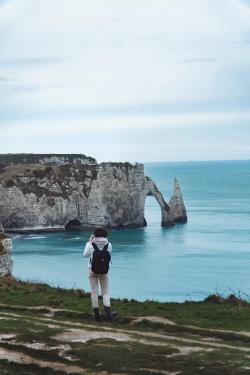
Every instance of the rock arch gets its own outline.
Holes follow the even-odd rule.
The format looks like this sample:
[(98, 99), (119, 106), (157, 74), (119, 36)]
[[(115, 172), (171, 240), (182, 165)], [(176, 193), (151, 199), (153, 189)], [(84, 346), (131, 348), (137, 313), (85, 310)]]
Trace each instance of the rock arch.
[(155, 183), (150, 177), (146, 177), (147, 183), (147, 195), (150, 195), (154, 196), (158, 203), (161, 209), (161, 226), (166, 227), (175, 225), (174, 224), (174, 218), (170, 211), (170, 207), (169, 206), (164, 199), (162, 194), (157, 187)]
[(155, 197), (161, 209), (161, 226), (166, 227), (173, 226), (177, 222), (186, 222), (187, 218), (186, 211), (182, 196), (181, 190), (177, 178), (174, 179), (174, 191), (169, 203), (166, 202), (162, 194), (157, 187), (154, 181), (150, 177), (146, 177), (147, 185), (147, 195), (151, 195)]

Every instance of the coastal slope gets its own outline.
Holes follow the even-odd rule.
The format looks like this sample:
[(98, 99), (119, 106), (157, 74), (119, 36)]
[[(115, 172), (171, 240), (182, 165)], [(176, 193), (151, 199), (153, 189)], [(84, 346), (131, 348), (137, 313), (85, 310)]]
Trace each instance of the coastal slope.
[(250, 365), (250, 313), (250, 305), (234, 296), (224, 299), (219, 296), (212, 296), (203, 302), (161, 303), (152, 301), (140, 302), (133, 300), (112, 300), (112, 305), (119, 313), (117, 319), (111, 323), (106, 321), (97, 324), (92, 317), (89, 294), (79, 289), (66, 290), (42, 284), (27, 283), (6, 277), (0, 280), (0, 370), (1, 374), (100, 374), (131, 374), (135, 375), (170, 374), (196, 375), (205, 374), (209, 375), (228, 374), (234, 375), (248, 374)]

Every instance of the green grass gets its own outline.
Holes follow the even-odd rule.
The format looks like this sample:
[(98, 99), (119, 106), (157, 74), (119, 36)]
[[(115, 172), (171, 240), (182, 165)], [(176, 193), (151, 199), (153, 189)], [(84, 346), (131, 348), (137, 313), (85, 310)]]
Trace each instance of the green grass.
[[(228, 303), (191, 302), (179, 303), (163, 303), (152, 301), (141, 302), (117, 299), (112, 301), (112, 308), (119, 311), (119, 317), (128, 321), (130, 316), (156, 316), (165, 317), (181, 325), (196, 325), (206, 328), (211, 328), (235, 330), (250, 330), (250, 303), (245, 303), (240, 306)], [(90, 295), (84, 291), (74, 290), (67, 290), (60, 288), (54, 288), (44, 284), (38, 284), (20, 281), (8, 278), (0, 280), (0, 302), (6, 304), (24, 306), (39, 306), (44, 305), (61, 309), (67, 309), (75, 311), (77, 316), (77, 312), (83, 313), (83, 316), (79, 315), (79, 318), (90, 317), (91, 310)], [(62, 315), (73, 318), (74, 314), (67, 312), (59, 312), (58, 315)]]
[[(233, 375), (248, 374), (250, 366), (250, 337), (243, 335), (238, 331), (250, 331), (250, 304), (234, 298), (219, 300), (215, 298), (210, 298), (205, 302), (161, 303), (152, 301), (138, 302), (134, 300), (118, 299), (112, 301), (112, 307), (118, 311), (119, 316), (113, 323), (107, 322), (96, 323), (93, 318), (89, 294), (79, 290), (66, 290), (45, 285), (19, 281), (8, 277), (0, 280), (0, 333), (15, 333), (15, 338), (7, 338), (0, 341), (0, 348), (23, 353), (35, 359), (48, 361), (52, 368), (55, 361), (68, 366), (73, 365), (80, 367), (90, 374), (97, 374), (104, 370), (108, 374), (122, 373), (134, 375), (141, 374), (159, 374), (163, 371), (176, 372), (186, 375), (204, 374), (209, 375)], [(53, 336), (73, 329), (96, 332), (114, 332), (117, 336), (119, 332), (130, 336), (130, 341), (118, 342), (113, 339), (101, 337), (84, 342), (75, 342), (59, 341)], [(0, 374), (62, 374), (66, 372), (42, 368), (35, 364), (21, 364), (10, 362), (5, 359), (0, 359)], [(149, 316), (165, 317), (175, 322), (175, 326), (143, 320), (139, 323), (131, 325), (132, 318)], [(76, 360), (71, 362), (67, 357), (63, 358), (56, 347), (63, 344), (71, 346), (67, 354)], [(35, 342), (46, 343), (50, 350), (29, 348), (22, 344)], [(184, 355), (182, 349), (190, 346), (192, 350)], [(51, 308), (59, 309), (50, 316)], [(215, 346), (221, 343), (224, 347)], [(193, 351), (198, 347), (200, 351)], [(249, 348), (249, 353), (245, 351)]]
[(147, 346), (139, 343), (131, 343), (128, 345), (119, 342), (114, 345), (113, 340), (102, 340), (103, 344), (100, 351), (100, 339), (97, 344), (96, 340), (93, 340), (85, 345), (74, 345), (73, 353), (77, 353), (78, 357), (83, 359), (81, 363), (90, 368), (95, 369), (98, 367), (100, 371), (102, 370), (118, 372), (135, 373), (135, 369), (142, 368), (153, 368), (159, 370), (166, 367), (167, 360), (166, 355), (172, 354), (177, 352), (177, 350), (172, 348), (164, 347)]

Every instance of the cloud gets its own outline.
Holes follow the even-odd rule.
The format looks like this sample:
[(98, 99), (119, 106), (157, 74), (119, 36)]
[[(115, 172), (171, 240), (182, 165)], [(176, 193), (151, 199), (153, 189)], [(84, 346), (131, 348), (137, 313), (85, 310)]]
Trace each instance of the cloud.
[(248, 126), (250, 122), (250, 111), (245, 111), (241, 112), (216, 112), (212, 113), (206, 112), (190, 112), (179, 114), (161, 114), (157, 115), (153, 114), (143, 115), (145, 114), (123, 115), (113, 115), (99, 116), (92, 114), (79, 119), (75, 118), (56, 120), (39, 121), (30, 120), (25, 123), (15, 122), (11, 124), (2, 124), (1, 128), (2, 136), (7, 137), (17, 137), (21, 136), (29, 138), (35, 136), (41, 135), (41, 133), (46, 134), (46, 137), (61, 134), (83, 134), (96, 132), (100, 131), (117, 133), (125, 131), (135, 135), (135, 132), (143, 133), (151, 129), (155, 132), (160, 132), (164, 130), (185, 129), (203, 129), (209, 127), (215, 129), (221, 125), (231, 126), (235, 124)]
[(247, 33), (243, 35), (242, 40), (243, 43), (248, 44), (250, 43), (250, 33)]
[(0, 76), (0, 82), (6, 83), (4, 82), (9, 82), (12, 80), (8, 77)]
[[(203, 116), (196, 114), (179, 116), (161, 117), (157, 119), (150, 117), (145, 124), (145, 118), (136, 116), (125, 118), (116, 116), (103, 119), (92, 117), (87, 118), (83, 121), (56, 121), (36, 123), (32, 121), (24, 123), (17, 122), (1, 130), (2, 144), (1, 152), (34, 152), (38, 153), (51, 152), (75, 152), (84, 153), (96, 157), (98, 161), (122, 161), (127, 160), (132, 162), (138, 161), (183, 160), (209, 160), (246, 158), (250, 151), (249, 144), (250, 130), (249, 125), (250, 113), (235, 113), (231, 115), (232, 121), (227, 123), (230, 115), (221, 113), (208, 117), (204, 112)], [(238, 125), (236, 134), (234, 128), (235, 120)], [(191, 124), (195, 122), (195, 127)]]
[(243, 3), (249, 6), (250, 6), (250, 0), (241, 0), (242, 2)]
[(57, 64), (65, 60), (65, 57), (51, 56), (52, 57), (46, 56), (40, 56), (42, 57), (37, 56), (39, 57), (28, 57), (22, 58), (10, 59), (0, 60), (0, 66), (6, 66), (10, 67), (13, 66), (17, 67), (21, 65), (29, 66), (36, 65), (53, 64)]
[[(94, 0), (90, 2), (60, 0), (60, 10), (56, 0), (12, 1), (0, 8), (1, 77), (0, 82), (0, 110), (1, 136), (9, 140), (25, 134), (33, 145), (41, 134), (48, 134), (55, 144), (57, 134), (61, 134), (61, 144), (66, 144), (67, 137), (72, 136), (76, 141), (79, 134), (103, 131), (116, 134), (117, 150), (122, 144), (122, 135), (145, 130), (148, 136), (152, 137), (153, 129), (189, 129), (194, 132), (209, 126), (215, 133), (216, 125), (226, 133), (225, 126), (235, 126), (235, 136), (239, 124), (249, 122), (249, 95), (250, 79), (249, 74), (250, 52), (248, 43), (242, 43), (242, 39), (248, 40), (250, 33), (250, 11), (245, 2), (238, 0), (196, 0), (167, 2), (163, 0), (129, 0), (125, 1), (111, 0), (106, 3), (102, 0)], [(103, 133), (103, 141), (107, 141), (108, 134)]]
[(6, 4), (6, 3), (12, 1), (10, 0), (0, 0), (0, 7)]
[(218, 61), (218, 59), (217, 58), (213, 58), (205, 57), (203, 58), (185, 58), (177, 60), (177, 62), (185, 64), (200, 63), (213, 63)]

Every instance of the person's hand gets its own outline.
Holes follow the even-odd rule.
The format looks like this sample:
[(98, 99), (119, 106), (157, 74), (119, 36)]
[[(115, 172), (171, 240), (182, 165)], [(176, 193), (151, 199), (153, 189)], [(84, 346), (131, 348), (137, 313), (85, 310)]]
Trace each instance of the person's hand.
[(92, 234), (89, 239), (89, 242), (92, 242), (95, 237), (93, 234)]

